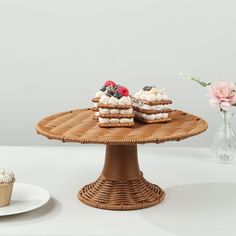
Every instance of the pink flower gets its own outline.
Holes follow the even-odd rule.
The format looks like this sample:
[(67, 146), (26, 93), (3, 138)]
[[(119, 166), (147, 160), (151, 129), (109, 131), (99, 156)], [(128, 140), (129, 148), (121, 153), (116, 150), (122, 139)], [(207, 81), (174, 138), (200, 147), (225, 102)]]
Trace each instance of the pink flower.
[(236, 104), (236, 85), (232, 82), (223, 81), (219, 81), (214, 84), (210, 86), (209, 87), (209, 94), (211, 98), (209, 100), (210, 104), (214, 106), (215, 106), (219, 105), (222, 110), (227, 111), (231, 106)]

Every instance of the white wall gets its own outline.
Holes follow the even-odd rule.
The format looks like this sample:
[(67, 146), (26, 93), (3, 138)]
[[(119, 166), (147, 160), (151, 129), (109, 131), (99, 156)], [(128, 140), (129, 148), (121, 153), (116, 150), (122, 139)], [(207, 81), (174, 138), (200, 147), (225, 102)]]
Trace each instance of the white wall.
[(217, 126), (218, 115), (215, 109), (209, 107), (204, 90), (191, 82), (180, 78), (177, 73), (181, 70), (194, 74), (207, 81), (223, 79), (236, 81), (236, 29), (235, 1), (185, 0), (116, 0), (40, 0), (36, 1), (28, 0), (0, 0), (0, 103), (1, 107), (0, 124), (0, 145), (55, 145), (61, 143), (49, 141), (35, 134), (35, 125), (41, 118), (54, 113), (80, 107), (86, 107), (91, 105), (89, 100), (105, 80), (111, 79), (126, 85), (133, 91), (145, 85), (154, 84), (165, 88), (174, 101), (174, 107), (202, 116), (209, 121), (209, 130), (204, 134), (177, 144), (178, 145), (193, 145), (206, 146), (210, 144), (212, 136)]

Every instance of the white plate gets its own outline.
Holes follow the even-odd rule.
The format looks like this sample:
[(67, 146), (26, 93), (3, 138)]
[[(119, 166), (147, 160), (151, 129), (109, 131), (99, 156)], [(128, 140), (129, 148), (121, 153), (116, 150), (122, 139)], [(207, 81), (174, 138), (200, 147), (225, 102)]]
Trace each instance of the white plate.
[(17, 214), (27, 212), (38, 208), (42, 206), (48, 202), (50, 198), (50, 194), (47, 191), (40, 187), (28, 184), (19, 183), (15, 183), (14, 186), (12, 195), (11, 204), (8, 206), (4, 207), (0, 207), (0, 216), (4, 216)]

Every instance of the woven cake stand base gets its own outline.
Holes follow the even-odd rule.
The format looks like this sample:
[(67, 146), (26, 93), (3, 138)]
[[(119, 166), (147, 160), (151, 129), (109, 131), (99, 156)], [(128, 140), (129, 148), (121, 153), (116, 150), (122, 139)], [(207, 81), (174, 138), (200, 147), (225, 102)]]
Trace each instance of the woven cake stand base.
[(84, 203), (90, 206), (103, 209), (114, 210), (132, 210), (145, 208), (153, 206), (159, 203), (164, 199), (165, 195), (164, 191), (160, 187), (145, 180), (142, 173), (139, 168), (137, 152), (137, 145), (106, 145), (106, 152), (103, 170), (99, 178), (94, 182), (81, 189), (78, 194), (78, 198)]
[(131, 210), (150, 207), (159, 203), (164, 199), (165, 195), (161, 188), (156, 185), (150, 183), (144, 179), (139, 167), (137, 153), (137, 144), (154, 143), (158, 144), (169, 141), (179, 141), (199, 134), (203, 132), (207, 129), (207, 122), (201, 118), (183, 111), (175, 110), (170, 113), (171, 122), (159, 124), (146, 124), (136, 121), (134, 127), (130, 128), (100, 128), (97, 121), (93, 120), (94, 112), (91, 108), (85, 108), (59, 113), (45, 118), (38, 123), (36, 128), (38, 133), (50, 139), (60, 140), (64, 142), (76, 142), (84, 144), (91, 144), (93, 143), (106, 145), (106, 153), (104, 166), (100, 176), (96, 181), (83, 187), (78, 194), (78, 198), (84, 203), (93, 207), (111, 210)]

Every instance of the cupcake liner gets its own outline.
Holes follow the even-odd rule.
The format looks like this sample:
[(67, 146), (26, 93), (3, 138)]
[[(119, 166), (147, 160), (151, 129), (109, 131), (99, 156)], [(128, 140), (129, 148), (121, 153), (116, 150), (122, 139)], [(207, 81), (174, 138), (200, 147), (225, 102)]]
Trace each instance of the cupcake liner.
[(14, 181), (10, 183), (4, 183), (0, 184), (0, 207), (3, 207), (9, 205), (10, 203), (11, 198), (14, 184)]

